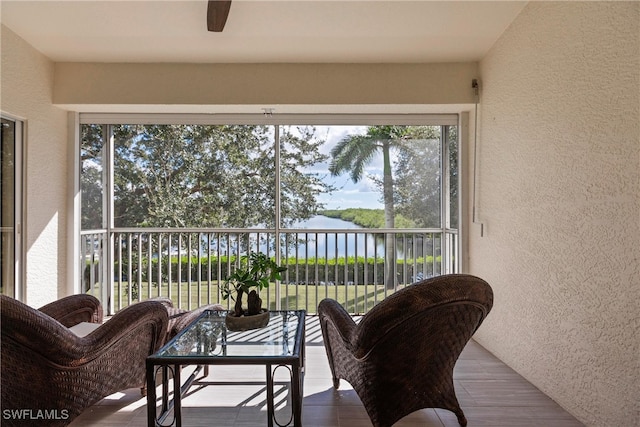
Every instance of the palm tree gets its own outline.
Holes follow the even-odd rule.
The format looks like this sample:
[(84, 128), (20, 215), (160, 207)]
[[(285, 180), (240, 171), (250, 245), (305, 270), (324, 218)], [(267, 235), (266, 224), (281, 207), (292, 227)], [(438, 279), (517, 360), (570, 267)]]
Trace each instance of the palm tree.
[[(357, 183), (363, 178), (365, 167), (369, 165), (377, 153), (381, 150), (383, 157), (383, 179), (382, 183), (384, 207), (385, 228), (394, 228), (395, 224), (393, 180), (391, 162), (391, 149), (397, 149), (404, 150), (403, 140), (408, 136), (408, 128), (403, 126), (370, 126), (365, 134), (347, 135), (337, 143), (330, 152), (331, 160), (329, 167), (330, 172), (334, 177), (348, 171), (353, 182)], [(385, 286), (390, 289), (395, 287), (394, 265), (395, 261), (395, 239), (392, 234), (385, 237)]]

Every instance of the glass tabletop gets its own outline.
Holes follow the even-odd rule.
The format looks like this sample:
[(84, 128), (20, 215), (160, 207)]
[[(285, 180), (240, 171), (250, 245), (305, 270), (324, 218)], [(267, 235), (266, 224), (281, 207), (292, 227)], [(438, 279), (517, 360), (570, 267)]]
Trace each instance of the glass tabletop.
[(158, 358), (238, 358), (283, 357), (295, 355), (299, 350), (300, 343), (302, 339), (305, 314), (304, 310), (292, 311), (270, 311), (270, 317), (268, 325), (262, 328), (238, 332), (228, 331), (225, 322), (226, 311), (215, 311), (207, 310), (194, 322), (157, 352), (153, 357)]

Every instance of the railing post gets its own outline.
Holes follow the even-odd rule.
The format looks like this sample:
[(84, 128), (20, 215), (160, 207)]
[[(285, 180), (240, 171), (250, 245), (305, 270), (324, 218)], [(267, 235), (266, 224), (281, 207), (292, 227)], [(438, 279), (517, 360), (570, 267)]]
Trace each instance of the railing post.
[[(455, 254), (459, 252), (456, 229), (447, 229), (444, 233), (438, 229), (280, 229), (280, 240), (273, 241), (274, 229), (164, 229), (121, 228), (110, 231), (88, 231), (83, 233), (81, 244), (86, 253), (101, 251), (99, 278), (96, 282), (96, 292), (107, 294), (107, 283), (114, 287), (110, 299), (103, 295), (105, 304), (115, 304), (117, 308), (144, 298), (156, 296), (167, 296), (178, 301), (178, 307), (191, 308), (197, 295), (197, 305), (204, 304), (202, 285), (209, 283), (209, 294), (214, 280), (220, 281), (239, 260), (240, 251), (245, 249), (264, 250), (265, 243), (269, 247), (268, 254), (272, 257), (272, 244), (277, 244), (276, 256), (281, 264), (292, 257), (292, 269), (283, 274), (283, 282), (291, 281), (296, 284), (282, 291), (278, 282), (275, 290), (269, 289), (269, 304), (276, 294), (277, 298), (273, 305), (281, 309), (285, 306), (289, 307), (289, 299), (295, 293), (295, 306), (313, 311), (321, 298), (328, 297), (338, 300), (352, 314), (366, 312), (381, 299), (397, 290), (388, 288), (379, 276), (386, 276), (378, 264), (384, 256), (385, 239), (395, 239), (398, 243), (390, 268), (397, 276), (398, 285), (405, 286), (419, 279), (457, 271)], [(208, 266), (208, 280), (202, 280), (203, 259), (195, 261), (190, 257), (196, 246), (193, 237), (198, 236), (198, 248), (206, 243), (210, 249), (201, 252), (203, 256), (217, 254), (217, 268)], [(172, 266), (172, 249), (176, 249), (179, 257), (188, 252), (189, 260), (185, 265)], [(334, 266), (330, 267), (328, 263), (321, 269), (318, 256), (324, 256), (325, 262), (334, 259)], [(175, 295), (173, 275), (180, 272), (177, 281), (179, 295)], [(184, 268), (189, 268), (186, 277), (187, 290), (182, 287)], [(226, 273), (221, 256), (226, 246)], [(90, 243), (92, 239), (101, 240), (100, 248)], [(356, 258), (356, 264), (352, 267), (349, 261), (350, 254)], [(212, 303), (221, 301), (218, 294), (214, 302), (210, 295), (206, 301)], [(147, 259), (146, 283), (143, 263), (145, 255)], [(212, 240), (213, 232), (217, 237), (215, 253)], [(197, 266), (198, 279), (194, 280), (192, 270)], [(367, 265), (372, 251), (374, 267)], [(158, 291), (152, 291), (155, 273)], [(315, 264), (309, 264), (315, 250)], [(267, 242), (262, 244), (260, 238), (267, 235)], [(163, 274), (168, 272), (167, 280), (163, 283)], [(143, 248), (145, 235), (147, 240), (147, 247)], [(306, 294), (307, 299), (301, 301), (300, 296)], [(359, 259), (363, 259), (364, 265), (359, 265)], [(383, 237), (380, 244), (376, 237)], [(87, 274), (93, 274), (89, 268)]]

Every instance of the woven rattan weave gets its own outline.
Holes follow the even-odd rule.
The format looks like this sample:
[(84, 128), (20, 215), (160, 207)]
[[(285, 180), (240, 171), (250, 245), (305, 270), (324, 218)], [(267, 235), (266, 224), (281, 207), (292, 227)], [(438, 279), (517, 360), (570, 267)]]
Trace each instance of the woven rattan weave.
[(330, 299), (321, 300), (318, 309), (323, 336), (335, 387), (338, 388), (340, 378), (348, 381), (359, 396), (375, 427), (388, 427), (410, 413), (423, 408), (444, 408), (455, 413), (461, 426), (465, 426), (467, 421), (456, 397), (453, 381), (453, 368), (462, 350), (492, 308), (493, 296), (491, 287), (482, 279), (468, 275), (446, 275), (425, 280), (407, 287), (391, 295), (370, 310), (357, 324), (339, 303)]
[(85, 337), (79, 337), (67, 328), (79, 322), (102, 322), (102, 310), (97, 299), (87, 295), (78, 295), (61, 299), (38, 310), (9, 297), (0, 296), (1, 328), (1, 394), (2, 426), (46, 425), (51, 427), (67, 425), (86, 408), (114, 392), (128, 388), (145, 386), (145, 358), (159, 349), (167, 333), (168, 317), (166, 307), (159, 302), (147, 301), (132, 305), (118, 312), (108, 321)]

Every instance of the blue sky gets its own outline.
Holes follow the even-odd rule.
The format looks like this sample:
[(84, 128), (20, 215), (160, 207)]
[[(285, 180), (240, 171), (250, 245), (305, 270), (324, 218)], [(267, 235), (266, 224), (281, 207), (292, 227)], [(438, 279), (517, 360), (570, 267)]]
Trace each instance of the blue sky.
[[(310, 171), (325, 177), (325, 181), (338, 189), (333, 194), (319, 196), (319, 201), (325, 204), (326, 209), (366, 208), (375, 209), (382, 209), (381, 195), (373, 181), (369, 178), (371, 174), (382, 178), (382, 158), (381, 154), (375, 157), (366, 170), (366, 174), (360, 182), (354, 183), (347, 173), (333, 178), (328, 169), (328, 162), (316, 164)], [(350, 134), (365, 134), (368, 126), (316, 126), (316, 138), (326, 140), (320, 150), (323, 154), (328, 154), (338, 141)]]

